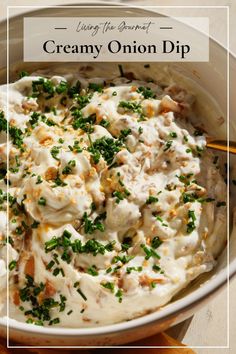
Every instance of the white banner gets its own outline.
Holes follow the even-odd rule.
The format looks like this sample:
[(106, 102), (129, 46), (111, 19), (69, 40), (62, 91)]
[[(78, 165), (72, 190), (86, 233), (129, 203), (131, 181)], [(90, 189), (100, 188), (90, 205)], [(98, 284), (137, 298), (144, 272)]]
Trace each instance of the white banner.
[(164, 17), (128, 17), (124, 18), (114, 17), (110, 18), (92, 17), (24, 17), (24, 61), (33, 62), (43, 61), (52, 62), (104, 62), (121, 61), (150, 62), (197, 61), (204, 62), (209, 60), (209, 20), (205, 17), (180, 17), (176, 18)]

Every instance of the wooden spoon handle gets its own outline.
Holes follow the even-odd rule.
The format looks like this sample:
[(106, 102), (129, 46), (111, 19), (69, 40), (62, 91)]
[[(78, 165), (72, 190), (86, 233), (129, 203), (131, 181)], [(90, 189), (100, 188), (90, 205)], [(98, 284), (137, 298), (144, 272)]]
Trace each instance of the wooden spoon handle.
[(225, 140), (221, 140), (208, 137), (207, 138), (207, 147), (213, 149), (222, 151), (226, 152), (228, 151), (233, 154), (236, 154), (236, 142), (232, 141), (229, 141), (229, 148), (227, 145), (227, 141)]

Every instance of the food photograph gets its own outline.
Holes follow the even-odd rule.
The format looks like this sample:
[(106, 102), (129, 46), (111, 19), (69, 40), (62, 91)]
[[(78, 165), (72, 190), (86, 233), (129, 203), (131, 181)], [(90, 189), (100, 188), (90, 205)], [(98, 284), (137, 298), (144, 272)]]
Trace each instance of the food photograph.
[(120, 2), (41, 1), (11, 1), (1, 2), (0, 31), (1, 54), (0, 61), (0, 354), (23, 353), (85, 353), (120, 352), (133, 354), (137, 350), (153, 354), (236, 353), (233, 334), (236, 329), (235, 312), (236, 224), (236, 109), (234, 95), (236, 87), (236, 41), (233, 35), (233, 21), (236, 11), (233, 1), (124, 1)]

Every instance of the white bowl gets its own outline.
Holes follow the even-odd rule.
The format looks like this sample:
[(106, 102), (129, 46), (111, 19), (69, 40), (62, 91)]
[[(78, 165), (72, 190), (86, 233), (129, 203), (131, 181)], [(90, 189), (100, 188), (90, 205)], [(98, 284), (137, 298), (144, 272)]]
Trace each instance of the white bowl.
[[(101, 327), (76, 329), (66, 328), (47, 328), (35, 326), (10, 319), (9, 326), (10, 339), (28, 345), (48, 346), (52, 345), (63, 346), (98, 346), (119, 345), (135, 341), (152, 335), (180, 322), (194, 314), (197, 310), (218, 293), (227, 282), (227, 279), (236, 273), (236, 246), (236, 234), (231, 234), (229, 249), (225, 249), (219, 258), (217, 265), (213, 271), (198, 278), (183, 292), (161, 310), (130, 321)], [(206, 108), (210, 106), (220, 115), (227, 116), (227, 73), (226, 66), (227, 50), (210, 38), (210, 61), (206, 63), (180, 63), (171, 65), (177, 76), (181, 74), (187, 78), (185, 84), (191, 86), (191, 90), (195, 92), (199, 101), (208, 103), (204, 107), (198, 107), (201, 112), (206, 112), (208, 119), (204, 122), (211, 134), (219, 137), (226, 138), (227, 128), (226, 120), (221, 126), (218, 121), (219, 115), (208, 112)], [(14, 79), (17, 73), (24, 65), (29, 68), (28, 64), (22, 64), (22, 27), (23, 15), (12, 18), (10, 22), (10, 37), (12, 42), (10, 60), (10, 78)], [(230, 92), (229, 96), (230, 112), (229, 132), (231, 140), (236, 140), (236, 104), (232, 94), (236, 92), (236, 80), (235, 76), (236, 70), (236, 58), (229, 54), (230, 72)], [(60, 9), (42, 9), (31, 12), (30, 16), (44, 15), (49, 16), (72, 16), (65, 7)], [(134, 8), (132, 10), (125, 7), (121, 7), (115, 11), (121, 16), (153, 16), (153, 14), (145, 10)], [(73, 16), (91, 16), (96, 15), (97, 10), (92, 7), (88, 9), (77, 9), (73, 10)], [(6, 82), (6, 58), (0, 57), (0, 83)], [(6, 47), (5, 36), (5, 23), (0, 23), (0, 43), (3, 52)], [(96, 64), (98, 73), (108, 72), (113, 64), (116, 68), (117, 63), (105, 64)], [(1, 318), (0, 323), (0, 336), (6, 336), (6, 318)], [(163, 65), (157, 63), (151, 65), (150, 73), (153, 78), (157, 75), (155, 68), (157, 67), (162, 69)], [(114, 8), (107, 9), (103, 8), (103, 16), (111, 17), (114, 13)], [(232, 200), (229, 217), (231, 230), (233, 222), (231, 213), (235, 204)], [(46, 64), (38, 63), (30, 66), (36, 68), (45, 68)], [(230, 263), (227, 268), (227, 259)], [(133, 67), (140, 64), (132, 64)]]

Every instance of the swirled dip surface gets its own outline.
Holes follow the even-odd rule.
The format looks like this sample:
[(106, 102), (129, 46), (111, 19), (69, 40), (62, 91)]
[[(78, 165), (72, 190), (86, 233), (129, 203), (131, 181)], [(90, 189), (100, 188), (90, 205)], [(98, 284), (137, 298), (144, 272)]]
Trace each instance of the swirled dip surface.
[[(226, 223), (226, 191), (225, 184), (217, 166), (217, 158), (205, 150), (205, 137), (191, 125), (189, 118), (193, 112), (194, 97), (176, 85), (165, 87), (155, 84), (120, 78), (108, 80), (72, 76), (44, 78), (40, 76), (26, 76), (9, 86), (9, 167), (7, 171), (6, 116), (6, 87), (1, 87), (0, 106), (1, 154), (0, 229), (1, 245), (0, 254), (0, 290), (2, 314), (5, 300), (7, 267), (9, 267), (10, 301), (11, 317), (34, 324), (74, 327), (85, 327), (109, 324), (131, 319), (157, 309), (168, 303), (172, 297), (199, 275), (212, 269), (216, 258), (225, 243)], [(6, 209), (7, 199), (9, 206), (9, 239), (6, 238)], [(9, 252), (9, 264), (6, 259), (7, 247)], [(7, 197), (7, 181), (9, 185), (9, 193)]]

